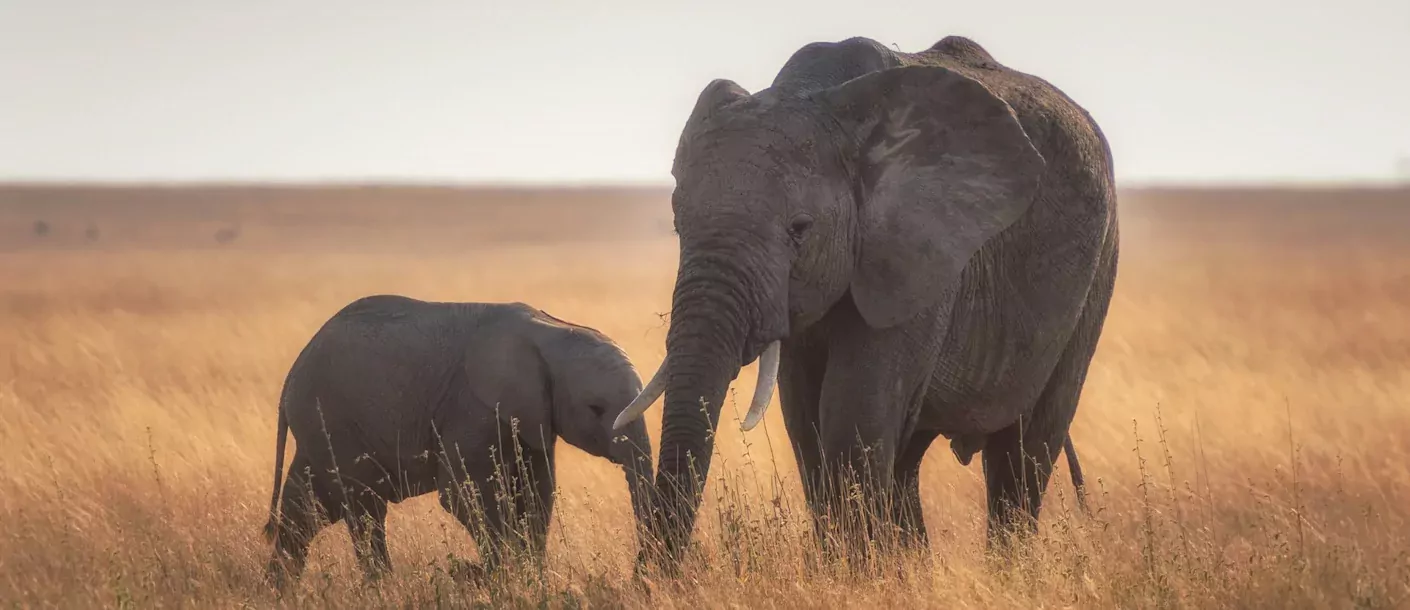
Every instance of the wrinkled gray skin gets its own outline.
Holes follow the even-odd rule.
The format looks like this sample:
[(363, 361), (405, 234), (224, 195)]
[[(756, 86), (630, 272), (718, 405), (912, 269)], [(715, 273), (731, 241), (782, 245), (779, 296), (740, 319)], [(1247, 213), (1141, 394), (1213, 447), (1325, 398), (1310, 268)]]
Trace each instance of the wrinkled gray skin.
[(981, 451), (988, 496), (990, 544), (1036, 526), (1042, 495), (1067, 434), (1108, 307), (1117, 268), (1118, 236), (1112, 158), (1105, 138), (1089, 114), (1047, 81), (1003, 66), (972, 40), (949, 36), (921, 53), (898, 53), (866, 38), (806, 45), (790, 58), (770, 87), (751, 95), (730, 80), (715, 80), (702, 91), (680, 139), (673, 168), (676, 184), (672, 202), (681, 251), (664, 366), (665, 410), (656, 484), (663, 510), (654, 522), (672, 566), (691, 534), (713, 448), (712, 439), (728, 384), (773, 341), (782, 340), (779, 385), (782, 413), (815, 518), (826, 509), (842, 515), (852, 509), (828, 504), (824, 473), (872, 471), (863, 491), (869, 498), (894, 497), (888, 518), (909, 544), (925, 543), (917, 480), (922, 457), (936, 437), (946, 436), (961, 463)]
[[(523, 303), (435, 303), (379, 294), (354, 301), (329, 319), (298, 356), (287, 377), (280, 400), (274, 493), (266, 533), (275, 543), (268, 576), (277, 587), (301, 573), (311, 540), (320, 528), (307, 499), (311, 491), (329, 525), (346, 519), (361, 567), (370, 579), (391, 568), (384, 531), (388, 504), (437, 490), (442, 506), (472, 531), (488, 570), (500, 564), (502, 551), (521, 550), (541, 559), (553, 506), (554, 442), (558, 437), (590, 454), (623, 465), (638, 522), (645, 517), (651, 485), (650, 442), (643, 422), (613, 433), (613, 419), (641, 389), (641, 380), (623, 350), (596, 330), (561, 321)], [(298, 443), (277, 513), (286, 432), (291, 430)], [(492, 500), (503, 487), (496, 481), (511, 480), (513, 497), (502, 505)], [(471, 508), (469, 491), (478, 492), (483, 523)], [(528, 532), (505, 527), (527, 514)], [(505, 477), (495, 478), (496, 463), (505, 464)]]

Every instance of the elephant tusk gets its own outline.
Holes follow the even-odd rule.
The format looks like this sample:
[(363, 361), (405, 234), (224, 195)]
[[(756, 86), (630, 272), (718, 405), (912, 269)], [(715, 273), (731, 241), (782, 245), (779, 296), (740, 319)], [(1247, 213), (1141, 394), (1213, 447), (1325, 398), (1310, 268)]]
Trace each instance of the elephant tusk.
[(745, 419), (742, 424), (742, 429), (746, 431), (751, 430), (763, 419), (771, 400), (773, 389), (776, 384), (781, 356), (781, 342), (776, 340), (769, 345), (760, 357), (757, 383), (750, 407)]
[(639, 418), (664, 391), (665, 387), (665, 361), (639, 394), (617, 417), (614, 422), (613, 429), (619, 430), (629, 423)]

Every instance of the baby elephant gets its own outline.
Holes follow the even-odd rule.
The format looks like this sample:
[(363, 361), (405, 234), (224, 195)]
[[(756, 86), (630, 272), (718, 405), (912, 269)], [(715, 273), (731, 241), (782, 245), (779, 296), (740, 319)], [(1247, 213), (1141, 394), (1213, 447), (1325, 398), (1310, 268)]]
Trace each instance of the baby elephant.
[[(284, 383), (279, 406), (274, 488), (266, 534), (275, 544), (267, 575), (277, 588), (301, 574), (311, 540), (324, 525), (346, 520), (361, 569), (369, 579), (391, 569), (384, 533), (388, 504), (437, 490), (441, 505), (470, 530), (488, 570), (502, 565), (508, 552), (522, 551), (532, 560), (542, 560), (553, 505), (554, 447), (557, 438), (624, 467), (637, 524), (647, 517), (652, 473), (649, 437), (640, 420), (614, 434), (613, 419), (642, 389), (640, 378), (624, 352), (611, 339), (592, 329), (568, 323), (522, 303), (433, 303), (400, 296), (380, 295), (354, 300), (326, 322), (297, 357)], [(283, 458), (289, 429), (296, 439), (296, 451), (279, 500)]]

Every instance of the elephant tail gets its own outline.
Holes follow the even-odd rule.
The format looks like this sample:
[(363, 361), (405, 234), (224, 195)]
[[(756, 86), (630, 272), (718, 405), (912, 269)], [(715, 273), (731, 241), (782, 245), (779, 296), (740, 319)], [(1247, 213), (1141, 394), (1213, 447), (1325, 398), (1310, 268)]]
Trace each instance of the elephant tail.
[(1085, 481), (1070, 433), (1069, 432), (1064, 443), (1064, 451), (1066, 455), (1068, 466), (1075, 490), (1079, 511), (1083, 514), (1090, 514), (1087, 502)]
[(269, 519), (264, 528), (264, 535), (268, 541), (273, 541), (277, 534), (280, 517), (278, 506), (282, 484), (284, 459), (289, 426), (284, 401), (281, 396), (278, 412), (276, 451), (274, 466), (274, 480), (269, 512)]

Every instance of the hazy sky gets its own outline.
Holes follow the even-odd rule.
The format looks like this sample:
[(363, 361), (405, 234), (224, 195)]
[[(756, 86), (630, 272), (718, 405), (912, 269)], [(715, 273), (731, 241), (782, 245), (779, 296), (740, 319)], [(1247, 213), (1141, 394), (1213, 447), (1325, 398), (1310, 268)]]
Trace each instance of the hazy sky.
[(753, 91), (766, 86), (793, 50), (808, 42), (862, 35), (914, 52), (949, 34), (970, 35), (1009, 66), (1048, 78), (1092, 112), (1111, 140), (1122, 181), (1389, 179), (1410, 170), (1410, 2), (1402, 0), (1276, 1), (1020, 0), (969, 2), (863, 0), (796, 2), (749, 0), (410, 1), (0, 0), (0, 179), (357, 179), (639, 182), (667, 183), (675, 141), (700, 89), (713, 77), (727, 77)]

